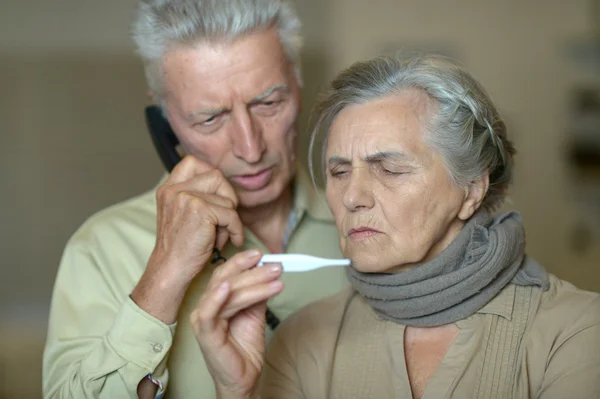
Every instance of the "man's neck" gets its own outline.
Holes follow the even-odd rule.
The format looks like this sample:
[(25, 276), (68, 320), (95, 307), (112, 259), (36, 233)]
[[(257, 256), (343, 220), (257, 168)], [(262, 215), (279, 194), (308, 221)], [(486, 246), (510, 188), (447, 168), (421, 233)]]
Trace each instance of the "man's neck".
[(288, 187), (277, 200), (257, 207), (247, 208), (238, 208), (238, 213), (243, 224), (273, 253), (278, 253), (282, 251), (283, 247), (284, 232), (287, 226), (289, 217), (293, 204), (293, 186), (291, 183)]

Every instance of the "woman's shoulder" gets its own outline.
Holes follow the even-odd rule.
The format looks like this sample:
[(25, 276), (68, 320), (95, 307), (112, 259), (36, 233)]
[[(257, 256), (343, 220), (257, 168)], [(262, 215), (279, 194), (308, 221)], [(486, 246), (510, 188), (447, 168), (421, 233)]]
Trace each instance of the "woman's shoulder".
[(597, 350), (600, 346), (600, 294), (580, 289), (568, 282), (553, 275), (549, 275), (549, 289), (542, 291), (537, 300), (531, 303), (530, 311), (531, 319), (526, 331), (524, 358), (527, 370), (525, 378), (533, 391), (545, 393), (553, 397), (566, 397), (565, 392), (570, 392), (573, 397), (587, 397), (589, 393), (598, 391), (600, 378), (600, 357)]
[(595, 292), (587, 291), (579, 288), (567, 281), (561, 279), (554, 275), (549, 274), (549, 288), (540, 294), (538, 305), (533, 318), (532, 329), (541, 335), (545, 335), (556, 343), (556, 339), (562, 337), (566, 340), (578, 332), (594, 326), (600, 328), (600, 294)]
[(306, 339), (313, 341), (317, 338), (324, 340), (336, 336), (343, 319), (348, 304), (355, 295), (355, 291), (349, 286), (336, 294), (311, 303), (300, 309), (285, 320), (281, 324), (277, 329), (276, 336), (288, 342), (298, 343)]
[(356, 293), (350, 285), (339, 292), (330, 296), (313, 302), (300, 309), (289, 317), (281, 324), (285, 329), (288, 324), (294, 328), (309, 325), (321, 325), (326, 324), (330, 326), (338, 320), (341, 320), (348, 303)]
[(600, 320), (600, 294), (598, 293), (581, 289), (569, 282), (561, 279), (551, 273), (549, 276), (549, 288), (541, 293), (538, 314), (542, 314), (549, 313), (556, 316), (573, 317), (582, 316), (581, 312), (584, 310), (595, 310), (588, 315), (593, 316)]

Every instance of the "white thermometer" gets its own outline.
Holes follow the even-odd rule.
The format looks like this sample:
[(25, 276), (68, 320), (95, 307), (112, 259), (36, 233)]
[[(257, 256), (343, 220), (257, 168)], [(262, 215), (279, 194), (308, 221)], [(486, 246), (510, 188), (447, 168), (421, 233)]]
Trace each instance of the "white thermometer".
[(330, 259), (300, 254), (267, 254), (262, 257), (257, 266), (261, 266), (268, 263), (281, 263), (284, 272), (303, 272), (330, 266), (348, 266), (352, 263), (350, 259)]

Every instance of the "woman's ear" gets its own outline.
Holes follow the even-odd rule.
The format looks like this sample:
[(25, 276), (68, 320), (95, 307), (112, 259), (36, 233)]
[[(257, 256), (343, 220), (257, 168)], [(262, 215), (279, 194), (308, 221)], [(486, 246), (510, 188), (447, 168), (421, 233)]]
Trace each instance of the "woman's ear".
[(465, 197), (461, 208), (458, 214), (459, 219), (466, 221), (480, 208), (488, 190), (489, 186), (489, 176), (486, 172), (483, 177), (471, 183), (469, 187), (465, 188)]

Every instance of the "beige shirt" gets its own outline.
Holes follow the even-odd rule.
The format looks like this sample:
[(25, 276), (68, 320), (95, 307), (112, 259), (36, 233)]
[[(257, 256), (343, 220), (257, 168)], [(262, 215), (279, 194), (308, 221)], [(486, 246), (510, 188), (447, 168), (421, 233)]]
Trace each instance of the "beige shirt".
[[(585, 399), (600, 398), (600, 295), (580, 290), (550, 275), (550, 289), (544, 293), (538, 287), (524, 287), (510, 284), (477, 313), (456, 323), (460, 331), (426, 387), (423, 399), (461, 398), (496, 398)], [(337, 295), (309, 306), (288, 319), (277, 331), (269, 349), (267, 363), (263, 375), (262, 398), (327, 398), (412, 398), (404, 356), (404, 325), (380, 319), (362, 297), (350, 288)]]
[[(66, 247), (59, 269), (53, 293), (47, 341), (43, 361), (43, 398), (137, 398), (136, 390), (139, 382), (149, 373), (166, 385), (166, 398), (215, 398), (213, 382), (207, 370), (189, 322), (189, 315), (209, 279), (214, 266), (208, 266), (191, 284), (181, 309), (177, 324), (168, 326), (140, 309), (128, 296), (142, 275), (155, 242), (156, 232), (156, 210), (155, 195), (153, 191), (105, 210), (91, 217), (73, 236)], [(299, 252), (334, 258), (340, 257), (337, 231), (323, 196), (314, 191), (310, 179), (300, 171), (294, 189), (294, 211), (298, 221), (288, 241), (286, 252)], [(270, 308), (281, 320), (310, 302), (338, 292), (348, 283), (342, 268), (328, 268), (306, 273), (283, 274), (284, 291), (268, 303)], [(269, 250), (247, 229), (244, 249), (259, 248), (264, 252)], [(222, 254), (228, 259), (238, 250), (229, 245)]]

